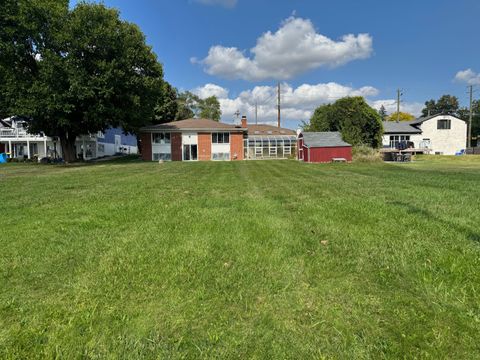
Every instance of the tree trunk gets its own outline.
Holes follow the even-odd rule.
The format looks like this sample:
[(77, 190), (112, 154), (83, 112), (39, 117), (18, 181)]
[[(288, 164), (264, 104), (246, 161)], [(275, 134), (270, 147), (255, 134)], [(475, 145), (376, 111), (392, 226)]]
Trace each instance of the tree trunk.
[(67, 163), (74, 162), (77, 160), (75, 147), (76, 137), (75, 135), (69, 136), (69, 134), (64, 134), (66, 135), (59, 135), (62, 151), (62, 156), (65, 162)]
[(134, 134), (136, 135), (137, 145), (137, 149), (139, 154), (142, 154), (142, 145), (140, 137), (140, 134)]

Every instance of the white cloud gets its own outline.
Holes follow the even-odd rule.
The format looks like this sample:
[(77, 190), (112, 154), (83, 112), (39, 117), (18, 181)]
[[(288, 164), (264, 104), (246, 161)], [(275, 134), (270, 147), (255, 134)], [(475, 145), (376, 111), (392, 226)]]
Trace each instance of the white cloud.
[[(303, 84), (295, 88), (287, 83), (282, 84), (281, 89), (282, 115), (282, 125), (293, 128), (298, 126), (301, 121), (307, 121), (311, 116), (315, 108), (322, 104), (333, 102), (338, 99), (347, 96), (353, 96), (374, 97), (378, 95), (378, 91), (375, 87), (367, 86), (356, 88), (331, 82), (330, 83), (310, 84)], [(205, 86), (195, 88), (192, 91), (201, 97), (206, 97), (217, 94), (221, 106), (222, 114), (222, 121), (227, 122), (232, 122), (235, 118), (235, 113), (238, 109), (242, 115), (247, 115), (251, 122), (254, 120), (255, 108), (256, 103), (258, 106), (258, 118), (261, 123), (276, 123), (277, 111), (276, 107), (277, 95), (277, 88), (274, 86), (255, 86), (254, 88), (243, 91), (235, 97), (230, 97), (228, 89), (219, 86), (214, 84), (206, 84)]]
[(195, 2), (206, 5), (218, 5), (223, 6), (228, 8), (232, 8), (236, 6), (237, 2), (237, 0), (194, 0)]
[(208, 83), (210, 84), (207, 84), (202, 87), (198, 87), (192, 90), (192, 92), (201, 98), (204, 99), (208, 97), (215, 96), (220, 99), (227, 98), (228, 96), (228, 90), (220, 86), (214, 84)]
[(457, 72), (456, 77), (455, 75), (455, 80), (460, 82), (464, 82), (470, 85), (480, 85), (480, 73), (476, 73), (471, 69), (470, 68), (465, 70)]
[[(383, 100), (368, 101), (369, 105), (373, 107), (374, 109), (379, 110), (382, 105), (384, 106), (388, 114), (395, 113), (397, 110), (397, 103), (395, 99), (386, 99)], [(421, 112), (424, 107), (424, 103), (414, 102), (407, 102), (405, 103), (401, 103), (400, 111), (409, 113), (417, 117), (421, 115)]]
[(207, 57), (200, 61), (195, 58), (190, 59), (194, 63), (201, 63), (208, 74), (231, 79), (240, 79), (255, 81), (271, 78), (276, 79), (288, 79), (303, 72), (324, 66), (333, 67), (345, 64), (353, 60), (368, 58), (372, 52), (372, 37), (368, 34), (348, 34), (343, 36), (337, 42), (317, 32), (310, 20), (292, 16), (283, 22), (280, 28), (274, 33), (269, 31), (260, 36), (257, 40), (256, 46), (250, 50), (251, 56), (247, 56), (244, 52), (235, 47), (226, 47), (219, 45), (211, 47)]

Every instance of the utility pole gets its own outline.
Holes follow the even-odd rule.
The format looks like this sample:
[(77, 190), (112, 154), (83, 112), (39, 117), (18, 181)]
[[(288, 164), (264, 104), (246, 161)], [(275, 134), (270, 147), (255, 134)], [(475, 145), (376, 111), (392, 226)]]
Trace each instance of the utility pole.
[[(470, 99), (470, 103), (469, 122), (468, 131), (467, 148), (471, 148), (472, 134), (472, 128), (473, 108), (473, 85), (470, 85), (469, 88)], [(478, 145), (478, 140), (477, 143)]]
[(259, 103), (255, 102), (255, 123), (257, 126), (258, 122), (258, 104)]
[(401, 96), (403, 95), (400, 89), (397, 89), (397, 120), (395, 121), (399, 122), (400, 120), (400, 108)]
[(278, 102), (278, 117), (277, 122), (278, 128), (280, 128), (281, 122), (281, 107), (280, 88), (280, 82), (278, 82), (278, 88), (277, 92), (278, 98), (277, 104)]

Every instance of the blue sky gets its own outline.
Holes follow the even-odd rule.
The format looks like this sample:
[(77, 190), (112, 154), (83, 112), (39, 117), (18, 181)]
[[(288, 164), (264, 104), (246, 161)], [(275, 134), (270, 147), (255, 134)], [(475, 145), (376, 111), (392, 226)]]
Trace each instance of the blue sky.
[(467, 104), (467, 84), (480, 84), (480, 50), (477, 25), (480, 14), (480, 0), (406, 0), (398, 2), (374, 0), (340, 0), (332, 1), (310, 0), (274, 0), (268, 1), (238, 0), (104, 0), (105, 5), (120, 9), (122, 18), (139, 25), (164, 66), (165, 79), (181, 90), (193, 90), (202, 96), (217, 95), (221, 100), (224, 122), (234, 121), (233, 113), (237, 110), (253, 119), (254, 103), (259, 105), (259, 122), (269, 122), (275, 119), (275, 85), (278, 80), (282, 82), (282, 100), (285, 104), (282, 125), (294, 128), (302, 120), (306, 120), (316, 106), (346, 95), (364, 95), (372, 106), (383, 104), (393, 112), (396, 88), (403, 89), (403, 110), (418, 114), (424, 101), (449, 93), (459, 97), (463, 105)]

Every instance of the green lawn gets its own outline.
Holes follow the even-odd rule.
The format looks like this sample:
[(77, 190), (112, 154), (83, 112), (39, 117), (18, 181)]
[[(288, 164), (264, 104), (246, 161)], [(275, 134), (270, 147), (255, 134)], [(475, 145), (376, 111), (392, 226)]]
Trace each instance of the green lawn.
[(180, 163), (157, 164), (132, 161), (68, 167), (43, 165), (11, 164), (0, 166), (0, 358), (266, 358), (431, 358), (470, 359), (480, 357), (480, 158), (422, 158), (413, 164), (304, 164), (291, 161)]

